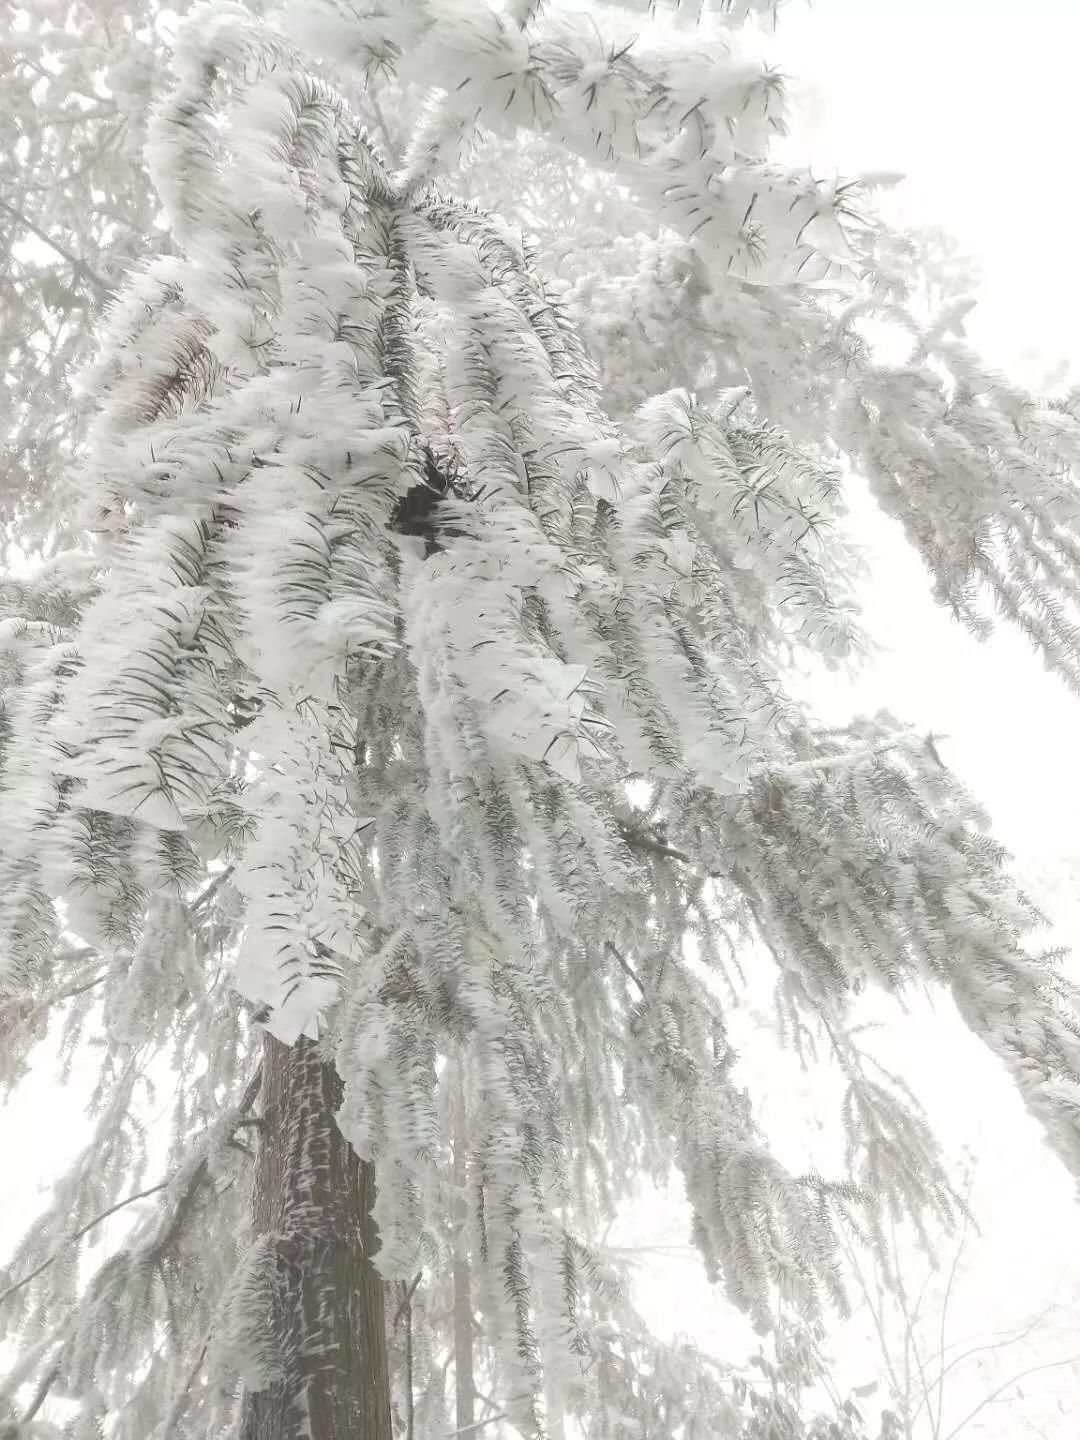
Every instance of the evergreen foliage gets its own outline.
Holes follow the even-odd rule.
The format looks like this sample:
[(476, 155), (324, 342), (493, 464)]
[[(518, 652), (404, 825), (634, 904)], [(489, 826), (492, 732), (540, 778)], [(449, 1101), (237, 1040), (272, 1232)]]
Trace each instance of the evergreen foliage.
[[(248, 1183), (259, 1087), (258, 1026), (288, 1044), (315, 1040), (344, 1082), (341, 1131), (378, 1176), (379, 1269), (389, 1282), (398, 1416), (410, 1436), (446, 1434), (450, 1257), (465, 1254), (472, 1275), (478, 1367), (524, 1434), (575, 1414), (590, 1436), (854, 1436), (859, 1417), (809, 1420), (784, 1389), (792, 1360), (765, 1361), (771, 1399), (689, 1351), (655, 1342), (625, 1299), (597, 1237), (642, 1177), (681, 1172), (705, 1263), (760, 1331), (813, 1338), (828, 1306), (846, 1304), (835, 1238), (842, 1225), (883, 1246), (882, 1214), (949, 1214), (954, 1200), (931, 1135), (903, 1085), (872, 1075), (845, 1023), (860, 988), (938, 984), (1005, 1065), (1066, 1164), (1080, 1172), (1080, 1042), (1073, 994), (1027, 940), (1039, 916), (1011, 881), (984, 818), (925, 740), (885, 714), (828, 732), (784, 690), (793, 657), (845, 664), (865, 645), (852, 608), (842, 462), (853, 462), (926, 560), (943, 601), (980, 630), (994, 605), (1074, 684), (1078, 418), (988, 377), (957, 337), (958, 307), (918, 320), (917, 253), (874, 221), (868, 187), (821, 183), (770, 163), (767, 141), (784, 124), (782, 80), (740, 49), (738, 25), (773, 5), (723, 6), (698, 32), (615, 10), (466, 0), (286, 4), (273, 26), (221, 0), (196, 6), (176, 39), (171, 87), (148, 120), (146, 157), (168, 224), (169, 250), (133, 267), (132, 237), (154, 234), (155, 202), (130, 171), (115, 266), (132, 272), (110, 307), (88, 392), (97, 408), (72, 487), (90, 540), (3, 584), (1, 984), (8, 1083), (59, 1013), (65, 1057), (100, 1042), (92, 1134), (12, 1259), (0, 1314), (21, 1355), (5, 1387), (30, 1435), (47, 1395), (72, 1401), (72, 1438), (236, 1435), (239, 1390), (266, 1388), (282, 1362), (262, 1321), (274, 1305), (265, 1238), (250, 1235)], [(739, 939), (753, 933), (774, 953), (787, 1034), (823, 1029), (850, 1083), (844, 1111), (853, 1176), (791, 1175), (770, 1151), (733, 1073), (724, 1015)], [(33, 395), (90, 344), (72, 313), (99, 282), (62, 253), (75, 288), (52, 323), (41, 276), (17, 283), (4, 325), (53, 327), (54, 350), (7, 351), (29, 388), (16, 407), (8, 512), (35, 542), (71, 520), (26, 521), (78, 433), (66, 411), (44, 468), (32, 453)], [(414, 122), (401, 161), (356, 118), (382, 88)], [(501, 163), (528, 176), (520, 219), (550, 242), (551, 266), (493, 206)], [(909, 364), (881, 367), (859, 330), (868, 315), (911, 328)], [(176, 1084), (167, 1146), (145, 1132), (143, 1102), (165, 1055)], [(107, 84), (141, 125), (147, 106), (117, 80), (154, 11), (127, 15)], [(85, 1253), (103, 1216), (141, 1204), (124, 1243), (99, 1263)], [(62, 43), (45, 21), (11, 51), (23, 86), (34, 43), (50, 76)], [(468, 1112), (464, 1198), (452, 1159), (451, 1074)], [(94, 20), (80, 13), (87, 89), (99, 87)]]

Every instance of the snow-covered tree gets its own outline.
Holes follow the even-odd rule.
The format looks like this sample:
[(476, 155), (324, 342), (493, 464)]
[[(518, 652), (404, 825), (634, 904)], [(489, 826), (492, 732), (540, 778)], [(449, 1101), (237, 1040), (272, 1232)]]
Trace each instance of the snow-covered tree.
[[(225, 0), (196, 7), (176, 35), (172, 88), (149, 119), (146, 151), (171, 249), (134, 269), (112, 305), (87, 389), (97, 413), (67, 486), (80, 508), (51, 525), (91, 538), (3, 584), (3, 1021), (10, 1080), (58, 1014), (66, 1057), (98, 1044), (92, 1133), (13, 1259), (0, 1310), (21, 1351), (6, 1388), (30, 1434), (50, 1397), (70, 1400), (72, 1436), (381, 1439), (507, 1422), (526, 1434), (579, 1422), (595, 1437), (717, 1434), (800, 1434), (803, 1416), (651, 1338), (617, 1293), (597, 1237), (641, 1177), (681, 1173), (704, 1263), (763, 1334), (789, 1313), (811, 1328), (844, 1297), (836, 1237), (849, 1224), (874, 1241), (882, 1212), (949, 1208), (939, 1155), (904, 1093), (871, 1077), (844, 1022), (849, 998), (866, 985), (938, 984), (1006, 1066), (1067, 1166), (1080, 1171), (1080, 1046), (1072, 998), (1050, 959), (1024, 947), (1037, 914), (1011, 882), (985, 820), (925, 740), (885, 714), (828, 732), (787, 694), (784, 671), (809, 655), (838, 665), (862, 646), (848, 587), (858, 556), (844, 535), (844, 464), (852, 462), (928, 563), (942, 599), (980, 630), (995, 605), (1074, 684), (1078, 506), (1070, 468), (1080, 437), (1072, 402), (1046, 407), (983, 371), (958, 337), (961, 306), (920, 314), (920, 253), (876, 224), (867, 185), (825, 184), (769, 163), (768, 138), (783, 125), (783, 83), (743, 45), (739, 26), (771, 5), (724, 5), (690, 29), (613, 7), (470, 0), (296, 0), (271, 25)], [(755, 933), (774, 953), (789, 1034), (822, 1028), (850, 1079), (845, 1119), (861, 1183), (786, 1172), (760, 1134), (724, 1025), (738, 937)], [(869, 317), (911, 330), (909, 363), (882, 367), (862, 332)], [(102, 1263), (85, 1253), (103, 1219), (139, 1200), (138, 1219)], [(38, 47), (50, 75), (83, 17), (65, 7)], [(147, 1096), (173, 1087), (169, 1138), (147, 1130)], [(127, 236), (154, 229), (157, 202), (141, 194)], [(492, 1411), (467, 1419), (479, 1375), (496, 1387)], [(36, 493), (25, 465), (8, 511), (18, 518)], [(80, 354), (86, 334), (67, 313), (55, 333)], [(26, 370), (57, 384), (41, 342)], [(75, 253), (33, 222), (73, 274)], [(32, 434), (29, 391), (12, 434)]]

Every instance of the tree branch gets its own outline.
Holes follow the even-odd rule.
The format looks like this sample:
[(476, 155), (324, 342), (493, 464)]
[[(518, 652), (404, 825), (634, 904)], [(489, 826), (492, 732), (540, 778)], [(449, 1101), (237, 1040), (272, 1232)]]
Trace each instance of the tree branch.
[(5, 200), (0, 197), (0, 210), (26, 229), (63, 259), (79, 277), (96, 289), (103, 298), (109, 296), (111, 288), (100, 274), (95, 271), (88, 263), (73, 254), (32, 221), (29, 217)]
[[(172, 1180), (165, 1180), (153, 1186), (124, 1198), (100, 1213), (62, 1241), (44, 1261), (28, 1274), (0, 1292), (0, 1304), (23, 1289), (53, 1264), (68, 1246), (74, 1244), (104, 1220), (126, 1206), (168, 1188)], [(156, 1260), (175, 1236), (182, 1225), (198, 1191), (208, 1178), (210, 1170), (204, 1157), (192, 1172), (188, 1185), (179, 1199), (166, 1230), (154, 1247), (151, 1259)], [(260, 1065), (246, 1087), (237, 1108), (237, 1123), (254, 1104), (261, 1084), (261, 1069)]]
[(21, 1418), (21, 1424), (29, 1424), (40, 1409), (48, 1395), (49, 1391), (59, 1376), (60, 1370), (59, 1362), (54, 1361), (44, 1375), (33, 1398)]
[(896, 748), (899, 742), (893, 741), (862, 748), (834, 756), (795, 762), (790, 765), (767, 769), (764, 773), (768, 779), (794, 779), (844, 768), (878, 756)]
[(980, 1401), (960, 1422), (949, 1431), (943, 1440), (951, 1440), (977, 1415), (1006, 1390), (1029, 1376), (1046, 1371), (1080, 1363), (1080, 1353), (1054, 1362), (1048, 1362), (1025, 1369), (1004, 1382)]
[(101, 1212), (70, 1235), (65, 1237), (49, 1256), (33, 1270), (19, 1280), (0, 1292), (0, 1305), (24, 1288), (54, 1263), (68, 1246), (76, 1243), (91, 1230), (124, 1207), (166, 1189), (170, 1182), (162, 1181), (153, 1186), (125, 1197)]
[(213, 877), (191, 903), (191, 908), (196, 911), (207, 904), (229, 880), (235, 872), (235, 865), (229, 864), (220, 873)]
[[(1049, 1308), (1036, 1315), (1022, 1327), (1017, 1327), (990, 1341), (970, 1348), (953, 1357), (944, 1367), (934, 1381), (931, 1388), (944, 1387), (943, 1382), (952, 1370), (977, 1355), (988, 1352), (999, 1351), (1023, 1344), (1045, 1319), (1049, 1312)], [(912, 1418), (917, 1418), (924, 1405), (928, 1405), (928, 1397), (924, 1396), (914, 1411)]]
[(487, 1426), (510, 1417), (508, 1411), (500, 1411), (485, 1418), (450, 1432), (450, 1437), (472, 1434)]
[(423, 1272), (421, 1271), (415, 1276), (411, 1282), (401, 1282), (403, 1287), (401, 1301), (394, 1315), (391, 1328), (396, 1328), (402, 1317), (410, 1307), (412, 1298), (421, 1281)]
[(396, 169), (400, 167), (401, 159), (391, 135), (376, 93), (374, 88), (369, 79), (365, 87), (364, 94), (384, 143), (388, 159), (392, 167)]
[(213, 1334), (213, 1325), (206, 1333), (199, 1351), (186, 1377), (184, 1384), (174, 1397), (162, 1428), (162, 1440), (167, 1440), (176, 1433), (176, 1429), (186, 1410), (190, 1399), (191, 1390), (208, 1353)]
[(605, 949), (611, 953), (623, 970), (638, 988), (643, 997), (646, 993), (644, 985), (621, 951), (609, 940), (605, 942)]
[(639, 832), (632, 832), (626, 827), (620, 825), (620, 830), (627, 845), (639, 851), (673, 859), (688, 866), (693, 863), (690, 856), (684, 852)]
[[(66, 985), (59, 986), (36, 1001), (25, 1014), (17, 1016), (16, 1024), (24, 1025), (31, 1021), (39, 1014), (61, 1002), (86, 992), (103, 982), (112, 972), (111, 967), (107, 967), (89, 979), (85, 979), (81, 976)], [(0, 1017), (5, 1016), (10, 1010), (15, 1010), (21, 1001), (20, 997), (14, 997), (0, 1008)]]

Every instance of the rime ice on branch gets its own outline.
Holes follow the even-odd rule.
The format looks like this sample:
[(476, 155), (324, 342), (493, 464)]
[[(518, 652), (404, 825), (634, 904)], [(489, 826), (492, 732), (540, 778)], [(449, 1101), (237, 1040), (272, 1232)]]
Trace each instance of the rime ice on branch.
[[(5, 595), (2, 910), (6, 992), (21, 1024), (78, 994), (100, 999), (113, 1057), (100, 1136), (16, 1258), (13, 1292), (43, 1335), (15, 1377), (78, 1397), (84, 1420), (146, 1412), (159, 1435), (226, 1432), (238, 1378), (255, 1394), (277, 1382), (279, 1357), (248, 1329), (267, 1301), (273, 1235), (201, 1269), (190, 1217), (234, 1187), (251, 1105), (251, 1031), (228, 1006), (230, 983), (276, 1039), (333, 1060), (343, 1087), (340, 1129), (377, 1180), (378, 1266), (412, 1325), (416, 1279), (468, 1258), (490, 1361), (514, 1423), (527, 1430), (554, 1394), (584, 1412), (634, 1388), (626, 1356), (650, 1351), (643, 1336), (610, 1346), (596, 1317), (618, 1313), (589, 1240), (642, 1174), (681, 1170), (705, 1261), (762, 1331), (777, 1297), (810, 1317), (841, 1295), (833, 1228), (855, 1212), (875, 1231), (875, 1200), (851, 1185), (789, 1174), (769, 1151), (733, 1073), (721, 995), (725, 945), (753, 930), (772, 947), (794, 1024), (823, 1026), (849, 1079), (846, 1123), (868, 1178), (913, 1212), (949, 1204), (935, 1148), (900, 1091), (867, 1079), (844, 1017), (856, 989), (929, 979), (950, 989), (966, 1022), (1002, 1057), (1067, 1162), (1080, 1172), (1080, 1057), (1070, 999), (1050, 965), (1023, 948), (1034, 915), (1007, 878), (980, 816), (922, 741), (887, 716), (826, 734), (784, 693), (784, 665), (799, 651), (840, 663), (862, 643), (849, 595), (842, 487), (827, 446), (858, 459), (965, 614), (977, 576), (1070, 674), (1072, 412), (1046, 412), (984, 381), (944, 326), (918, 332), (919, 364), (885, 373), (850, 342), (857, 307), (906, 304), (879, 231), (852, 211), (854, 192), (770, 165), (766, 140), (782, 120), (782, 86), (724, 31), (709, 44), (549, 7), (424, 3), (296, 6), (293, 27), (317, 57), (434, 86), (397, 172), (308, 56), (230, 3), (197, 7), (175, 53), (176, 86), (151, 125), (149, 158), (178, 252), (138, 270), (113, 306), (95, 384), (100, 408), (78, 477), (98, 548)], [(655, 368), (685, 377), (655, 393), (648, 344), (581, 306), (583, 333), (513, 229), (442, 185), (484, 130), (534, 132), (558, 163), (598, 165), (660, 233), (666, 280), (633, 303), (676, 327)], [(178, 1123), (162, 1198), (121, 1256), (82, 1285), (74, 1262), (84, 1236), (142, 1167), (132, 1099), (144, 1047), (169, 1047), (196, 1088)], [(447, 1118), (448, 1056), (468, 1093), (468, 1164), (454, 1167)], [(929, 358), (945, 359), (965, 385), (946, 400)], [(139, 1377), (119, 1363), (120, 1340), (149, 1367)], [(633, 414), (605, 408), (605, 395), (635, 393)], [(156, 1360), (163, 1326), (177, 1337), (172, 1359)], [(702, 1380), (712, 1414), (729, 1402)]]

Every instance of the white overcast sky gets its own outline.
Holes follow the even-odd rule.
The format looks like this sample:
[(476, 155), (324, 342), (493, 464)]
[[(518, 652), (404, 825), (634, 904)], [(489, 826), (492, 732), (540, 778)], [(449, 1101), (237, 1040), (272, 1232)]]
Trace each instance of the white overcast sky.
[(984, 283), (981, 312), (968, 330), (975, 343), (1016, 377), (1035, 383), (1061, 361), (1076, 360), (1080, 289), (1076, 284), (1078, 203), (1075, 187), (1077, 120), (1076, 76), (1080, 47), (1080, 5), (1073, 0), (791, 0), (782, 10), (775, 43), (784, 69), (794, 77), (799, 113), (792, 131), (796, 148), (818, 171), (900, 170), (908, 176), (900, 198), (910, 220), (942, 226), (982, 265)]

